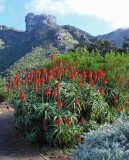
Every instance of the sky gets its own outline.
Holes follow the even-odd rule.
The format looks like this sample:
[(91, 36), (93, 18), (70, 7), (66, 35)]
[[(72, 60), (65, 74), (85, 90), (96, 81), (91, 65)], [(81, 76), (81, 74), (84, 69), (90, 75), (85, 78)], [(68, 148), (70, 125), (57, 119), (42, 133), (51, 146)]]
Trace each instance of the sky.
[(108, 33), (115, 30), (119, 28), (128, 28), (129, 26), (129, 10), (128, 8), (129, 4), (129, 0), (0, 0), (0, 25), (5, 25), (16, 28), (20, 30), (25, 30), (25, 16), (29, 13), (42, 14), (53, 15), (57, 18), (57, 22), (59, 25), (63, 25), (68, 24), (74, 26), (83, 30), (89, 33), (94, 36)]

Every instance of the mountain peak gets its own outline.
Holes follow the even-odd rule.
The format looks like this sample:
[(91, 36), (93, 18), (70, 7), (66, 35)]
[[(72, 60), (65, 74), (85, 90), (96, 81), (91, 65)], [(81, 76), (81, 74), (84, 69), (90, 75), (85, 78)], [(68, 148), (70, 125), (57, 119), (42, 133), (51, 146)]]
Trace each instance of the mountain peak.
[(52, 15), (47, 15), (43, 14), (39, 15), (36, 15), (32, 13), (28, 13), (30, 14), (27, 14), (25, 18), (26, 26), (26, 32), (29, 32), (36, 28), (38, 25), (42, 25), (42, 27), (47, 28), (49, 25), (49, 27), (53, 27), (57, 26), (56, 17)]
[(120, 28), (107, 34), (97, 36), (97, 38), (104, 40), (109, 40), (114, 42), (117, 46), (117, 47), (122, 48), (122, 43), (123, 45), (124, 39), (125, 37), (129, 37), (129, 28)]

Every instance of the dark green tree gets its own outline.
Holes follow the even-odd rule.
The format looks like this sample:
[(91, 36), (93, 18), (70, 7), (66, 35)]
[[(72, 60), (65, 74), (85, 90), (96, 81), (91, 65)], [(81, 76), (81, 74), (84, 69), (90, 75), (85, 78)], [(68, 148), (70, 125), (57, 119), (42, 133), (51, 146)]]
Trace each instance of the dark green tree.
[(129, 37), (124, 37), (124, 41), (122, 47), (123, 52), (124, 52), (128, 51), (126, 50), (129, 49)]

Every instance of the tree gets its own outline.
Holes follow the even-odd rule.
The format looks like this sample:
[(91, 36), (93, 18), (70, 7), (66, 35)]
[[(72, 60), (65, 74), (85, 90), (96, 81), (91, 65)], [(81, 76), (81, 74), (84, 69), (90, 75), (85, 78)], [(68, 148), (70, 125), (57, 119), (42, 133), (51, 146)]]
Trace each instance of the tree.
[(127, 50), (128, 48), (129, 50), (129, 37), (124, 37), (124, 41), (122, 47), (122, 49), (125, 53)]

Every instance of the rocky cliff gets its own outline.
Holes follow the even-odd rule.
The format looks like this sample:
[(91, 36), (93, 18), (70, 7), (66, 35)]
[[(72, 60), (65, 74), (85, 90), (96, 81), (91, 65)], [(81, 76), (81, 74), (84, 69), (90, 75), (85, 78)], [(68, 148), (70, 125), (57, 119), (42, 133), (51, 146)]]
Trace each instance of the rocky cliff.
[(73, 37), (75, 39), (80, 43), (82, 44), (83, 43), (90, 43), (90, 40), (91, 42), (95, 40), (95, 37), (92, 36), (88, 33), (73, 26), (67, 25), (63, 25), (62, 28), (68, 31)]
[[(0, 26), (0, 71), (2, 71), (8, 68), (12, 65), (22, 57), (24, 57), (29, 52), (35, 48), (38, 47), (43, 48), (43, 50), (47, 48), (47, 53), (49, 52), (49, 48), (56, 48), (58, 52), (64, 52), (70, 49), (74, 48), (75, 45), (85, 43), (89, 43), (95, 39), (95, 38), (86, 32), (69, 25), (61, 26), (57, 24), (56, 17), (55, 17), (51, 15), (43, 15), (45, 14), (40, 15), (36, 15), (32, 13), (30, 13), (26, 15), (25, 19), (25, 23), (26, 27), (25, 31), (20, 31), (14, 28), (5, 26), (3, 25)], [(7, 58), (9, 59), (7, 63)]]
[(49, 28), (47, 27), (52, 27), (54, 28), (58, 26), (56, 21), (56, 17), (55, 17), (51, 15), (43, 15), (45, 14), (40, 15), (36, 15), (32, 13), (30, 13), (25, 17), (26, 27), (26, 32), (29, 32), (35, 29), (40, 25), (41, 26), (45, 29)]

